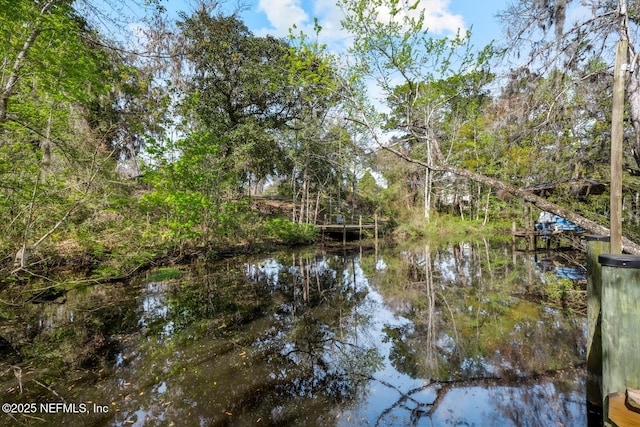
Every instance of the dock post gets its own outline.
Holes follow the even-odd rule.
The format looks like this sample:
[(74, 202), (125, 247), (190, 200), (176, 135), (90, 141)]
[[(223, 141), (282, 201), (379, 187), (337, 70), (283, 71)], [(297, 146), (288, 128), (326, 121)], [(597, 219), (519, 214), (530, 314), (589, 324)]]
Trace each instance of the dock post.
[(601, 267), (598, 261), (599, 255), (610, 253), (610, 236), (592, 235), (585, 235), (586, 247), (587, 291), (588, 306), (587, 311), (588, 332), (587, 337), (587, 374), (586, 391), (588, 407), (600, 408), (594, 411), (600, 413), (602, 406), (602, 355), (601, 314)]
[(640, 299), (640, 257), (626, 254), (602, 254), (597, 258), (601, 265), (602, 293), (601, 303), (602, 317), (602, 346), (603, 416), (605, 425), (609, 425), (609, 402), (610, 396), (618, 392), (624, 392), (627, 388), (640, 389), (640, 335), (637, 328), (640, 323), (640, 313), (638, 306)]
[(378, 250), (378, 216), (376, 211), (374, 214), (374, 225), (375, 245), (375, 252), (376, 260), (377, 262)]
[(375, 244), (377, 248), (378, 242), (378, 220), (377, 211), (374, 215), (374, 226), (375, 240)]

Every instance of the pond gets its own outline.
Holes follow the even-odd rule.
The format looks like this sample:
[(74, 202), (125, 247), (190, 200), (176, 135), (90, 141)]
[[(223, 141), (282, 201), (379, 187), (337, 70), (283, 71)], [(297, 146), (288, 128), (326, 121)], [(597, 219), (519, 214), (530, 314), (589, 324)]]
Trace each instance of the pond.
[(549, 265), (559, 267), (557, 274), (581, 268), (540, 255), (512, 253), (508, 246), (483, 242), (438, 246), (428, 244), (335, 251), (316, 247), (255, 257), (241, 257), (150, 272), (128, 283), (94, 286), (67, 293), (62, 300), (19, 307), (4, 306), (1, 330), (5, 358), (1, 373), (3, 412), (0, 416), (1, 425), (136, 426), (290, 425), (295, 426), (489, 426), (586, 426), (585, 367), (586, 319), (582, 314), (543, 305), (531, 297), (550, 284)]

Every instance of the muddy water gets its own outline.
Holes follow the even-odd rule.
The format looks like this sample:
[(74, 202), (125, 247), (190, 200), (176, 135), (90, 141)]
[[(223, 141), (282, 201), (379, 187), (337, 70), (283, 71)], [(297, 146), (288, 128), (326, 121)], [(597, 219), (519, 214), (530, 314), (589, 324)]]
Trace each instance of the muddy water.
[(4, 350), (0, 393), (2, 402), (12, 404), (0, 416), (0, 425), (140, 426), (285, 425), (303, 426), (420, 425), (582, 426), (587, 424), (585, 400), (585, 317), (536, 302), (534, 296), (554, 280), (552, 274), (581, 273), (574, 263), (511, 253), (508, 248), (483, 243), (436, 247), (428, 245), (333, 254), (318, 248), (180, 267), (180, 273), (152, 272), (129, 283), (81, 289), (66, 295), (66, 300), (23, 307), (4, 307), (0, 334), (19, 354)]

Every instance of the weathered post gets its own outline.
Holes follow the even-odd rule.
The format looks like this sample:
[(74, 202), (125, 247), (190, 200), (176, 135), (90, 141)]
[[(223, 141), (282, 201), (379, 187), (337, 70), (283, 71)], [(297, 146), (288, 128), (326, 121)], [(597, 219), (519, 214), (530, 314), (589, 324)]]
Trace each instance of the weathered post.
[[(621, 240), (622, 236), (622, 185), (623, 131), (625, 80), (627, 60), (628, 40), (620, 40), (617, 44), (613, 86), (613, 102), (612, 117), (611, 140), (611, 173), (610, 196), (610, 229), (611, 237), (610, 244), (612, 254), (620, 254), (622, 250)], [(622, 14), (627, 11), (621, 11)]]
[(601, 265), (602, 295), (601, 301), (602, 319), (602, 379), (604, 403), (604, 421), (608, 424), (610, 395), (617, 392), (624, 393), (627, 388), (640, 389), (640, 333), (638, 333), (640, 322), (640, 312), (639, 308), (640, 294), (640, 257), (626, 254), (602, 254), (597, 258)]
[(526, 251), (531, 250), (535, 252), (537, 249), (537, 236), (534, 223), (533, 225), (531, 214), (531, 210), (529, 204), (525, 208), (525, 216), (526, 220), (525, 231), (525, 240), (527, 247)]
[(588, 305), (587, 310), (588, 327), (587, 346), (587, 382), (586, 387), (587, 405), (602, 408), (602, 346), (601, 323), (601, 267), (598, 261), (599, 256), (610, 252), (610, 236), (585, 235), (586, 246), (587, 290)]
[(376, 248), (378, 244), (378, 220), (377, 211), (374, 215), (374, 226), (375, 242)]

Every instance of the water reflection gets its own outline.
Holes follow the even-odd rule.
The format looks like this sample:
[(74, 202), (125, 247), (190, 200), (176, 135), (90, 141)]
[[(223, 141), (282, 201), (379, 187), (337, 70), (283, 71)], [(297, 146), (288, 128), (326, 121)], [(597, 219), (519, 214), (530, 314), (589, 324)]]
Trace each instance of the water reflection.
[[(154, 282), (140, 278), (139, 283), (92, 289), (70, 295), (65, 306), (48, 306), (46, 315), (36, 309), (15, 314), (37, 339), (52, 347), (78, 345), (77, 352), (103, 355), (81, 370), (54, 376), (50, 366), (80, 367), (68, 359), (42, 358), (41, 365), (23, 381), (24, 393), (20, 395), (8, 370), (2, 375), (4, 401), (20, 402), (64, 399), (68, 402), (91, 402), (109, 406), (107, 413), (45, 415), (46, 422), (69, 425), (296, 425), (510, 425), (517, 426), (586, 425), (584, 386), (584, 318), (545, 307), (518, 297), (542, 283), (542, 272), (536, 269), (535, 260), (525, 257), (512, 262), (511, 254), (485, 243), (437, 247), (392, 248), (353, 256), (315, 251), (283, 253), (257, 259), (237, 259), (185, 267), (181, 279)], [(1, 416), (2, 425), (33, 423), (27, 418)], [(102, 351), (91, 353), (89, 336), (100, 337)], [(20, 328), (2, 330), (3, 335), (17, 334)], [(58, 331), (55, 339), (45, 331)]]
[(507, 264), (493, 251), (481, 246), (466, 245), (432, 249), (428, 245), (403, 252), (401, 257), (382, 255), (386, 262), (363, 259), (363, 263), (369, 265), (368, 277), (372, 288), (381, 293), (394, 312), (401, 313), (409, 322), (398, 326), (385, 325), (383, 339), (391, 344), (387, 359), (395, 370), (413, 379), (421, 379), (423, 383), (388, 384), (381, 378), (379, 383), (396, 393), (396, 400), (386, 398), (386, 403), (378, 402), (384, 410), (353, 417), (361, 419), (364, 415), (370, 425), (498, 425), (586, 425), (583, 373), (575, 370), (584, 361), (584, 319), (515, 297), (541, 281), (541, 272), (531, 273), (531, 259), (523, 259), (521, 263)]

